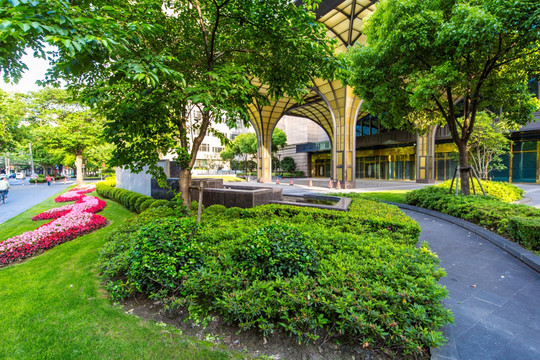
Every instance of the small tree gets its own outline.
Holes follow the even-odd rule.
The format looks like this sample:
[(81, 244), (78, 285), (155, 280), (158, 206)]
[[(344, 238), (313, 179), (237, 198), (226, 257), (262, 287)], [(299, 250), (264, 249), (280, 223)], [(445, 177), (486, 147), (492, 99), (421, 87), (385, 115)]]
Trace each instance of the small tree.
[(507, 167), (502, 163), (501, 155), (509, 153), (511, 141), (508, 138), (509, 131), (506, 127), (506, 123), (500, 121), (496, 121), (493, 116), (485, 112), (481, 112), (477, 117), (475, 130), (471, 137), (469, 144), (469, 157), (478, 173), (480, 178), (485, 180), (489, 179), (489, 173), (493, 170), (503, 170)]
[(287, 156), (283, 158), (283, 159), (281, 162), (281, 167), (284, 172), (293, 173), (297, 170), (296, 169), (297, 166), (295, 161), (294, 158)]
[[(258, 148), (257, 149), (258, 141), (255, 133), (245, 133), (237, 136), (234, 141), (227, 144), (224, 150), (220, 154), (222, 160), (227, 161), (233, 160), (237, 156), (242, 156), (245, 172), (247, 173), (248, 156), (251, 156), (252, 158), (256, 156)], [(272, 154), (286, 146), (287, 136), (283, 130), (276, 128), (272, 134)]]

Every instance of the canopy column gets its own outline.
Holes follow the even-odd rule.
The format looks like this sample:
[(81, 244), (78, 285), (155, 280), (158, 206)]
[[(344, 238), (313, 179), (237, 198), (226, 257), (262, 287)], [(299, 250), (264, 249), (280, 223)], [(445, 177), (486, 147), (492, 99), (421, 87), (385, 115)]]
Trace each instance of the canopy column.
[(417, 135), (416, 158), (416, 183), (433, 183), (435, 180), (435, 135), (437, 126), (431, 126), (428, 132), (422, 135)]

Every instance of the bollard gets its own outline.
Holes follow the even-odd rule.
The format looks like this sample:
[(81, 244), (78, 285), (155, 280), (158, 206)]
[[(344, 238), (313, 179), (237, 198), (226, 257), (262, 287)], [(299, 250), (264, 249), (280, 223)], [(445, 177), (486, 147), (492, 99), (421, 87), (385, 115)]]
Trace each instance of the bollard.
[(332, 180), (329, 180), (328, 187), (328, 188), (332, 189), (333, 187)]
[(309, 179), (308, 186), (311, 187), (313, 186), (312, 181), (313, 180)]
[(280, 182), (279, 181), (279, 176), (276, 180), (276, 184), (280, 185), (279, 184)]
[(293, 180), (291, 177), (289, 185), (293, 186), (294, 184), (293, 185)]
[(338, 180), (336, 187), (336, 189), (341, 189), (340, 181)]
[(37, 186), (37, 179), (35, 179), (35, 186)]

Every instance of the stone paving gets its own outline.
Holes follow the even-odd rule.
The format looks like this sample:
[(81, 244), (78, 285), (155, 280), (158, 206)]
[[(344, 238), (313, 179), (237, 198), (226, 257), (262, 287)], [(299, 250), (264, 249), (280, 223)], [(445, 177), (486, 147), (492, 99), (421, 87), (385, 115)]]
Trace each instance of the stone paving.
[(449, 296), (444, 302), (445, 307), (450, 308), (454, 315), (454, 324), (446, 326), (443, 331), (448, 340), (448, 344), (438, 349), (432, 349), (432, 359), (540, 359), (540, 274), (530, 268), (498, 247), (473, 233), (451, 223), (414, 211), (404, 210), (405, 213), (417, 221), (422, 229), (419, 242), (427, 241), (431, 249), (437, 253), (447, 274), (440, 282), (449, 290)]

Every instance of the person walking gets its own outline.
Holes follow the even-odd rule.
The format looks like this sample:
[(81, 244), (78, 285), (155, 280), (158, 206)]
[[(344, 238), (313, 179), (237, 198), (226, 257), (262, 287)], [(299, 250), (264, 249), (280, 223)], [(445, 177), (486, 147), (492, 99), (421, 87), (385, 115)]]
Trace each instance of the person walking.
[(48, 186), (51, 186), (51, 183), (52, 179), (50, 175), (47, 175), (46, 179)]
[(10, 190), (10, 185), (5, 175), (2, 175), (0, 181), (0, 194), (2, 195), (1, 197), (4, 203), (5, 203), (5, 199), (7, 196), (9, 188)]

